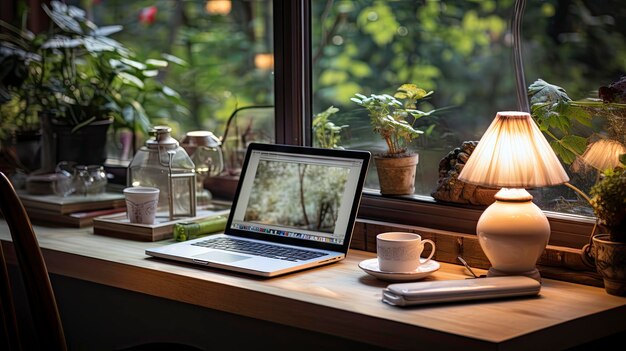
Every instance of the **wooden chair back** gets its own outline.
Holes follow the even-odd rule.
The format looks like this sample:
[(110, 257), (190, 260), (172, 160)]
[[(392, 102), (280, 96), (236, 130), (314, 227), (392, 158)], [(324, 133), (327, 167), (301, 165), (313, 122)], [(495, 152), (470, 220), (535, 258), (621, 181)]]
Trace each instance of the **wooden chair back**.
[[(24, 285), (30, 310), (30, 316), (33, 322), (39, 347), (49, 350), (68, 350), (58, 308), (48, 272), (39, 244), (28, 216), (16, 191), (12, 184), (5, 174), (0, 171), (0, 210), (8, 224), (19, 269)], [(23, 346), (17, 323), (18, 318), (14, 306), (10, 279), (8, 274), (7, 265), (2, 247), (0, 247), (0, 257), (3, 261), (0, 265), (1, 294), (0, 309), (5, 337), (5, 346), (0, 349), (21, 350)]]

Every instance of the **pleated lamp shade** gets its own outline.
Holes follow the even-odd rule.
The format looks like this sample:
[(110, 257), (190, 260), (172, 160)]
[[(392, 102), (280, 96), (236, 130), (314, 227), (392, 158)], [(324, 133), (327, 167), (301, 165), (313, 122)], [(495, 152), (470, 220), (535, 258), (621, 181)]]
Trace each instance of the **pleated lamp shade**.
[(620, 165), (619, 156), (626, 153), (626, 147), (619, 142), (614, 140), (605, 139), (601, 139), (591, 144), (590, 144), (582, 156), (583, 161), (600, 171), (604, 171), (608, 169), (612, 169), (619, 165)]
[(515, 111), (498, 112), (495, 118), (481, 139), (462, 170), (458, 178), (465, 182), (492, 187), (519, 188), (530, 188), (557, 185), (569, 181), (569, 178), (551, 147), (528, 113)]

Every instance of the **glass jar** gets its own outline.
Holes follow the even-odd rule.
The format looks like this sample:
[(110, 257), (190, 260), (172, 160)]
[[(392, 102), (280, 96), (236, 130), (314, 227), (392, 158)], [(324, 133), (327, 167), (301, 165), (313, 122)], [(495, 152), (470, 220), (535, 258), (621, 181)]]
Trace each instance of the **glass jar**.
[(146, 144), (139, 149), (130, 163), (127, 182), (128, 186), (140, 186), (155, 187), (160, 189), (156, 218), (167, 218), (171, 220), (181, 217), (196, 217), (196, 197), (195, 190), (196, 181), (195, 166), (187, 153), (179, 144), (177, 140), (171, 137), (171, 128), (164, 126), (155, 126), (152, 131), (153, 137), (146, 141)]
[(87, 189), (87, 193), (92, 194), (97, 194), (104, 193), (106, 188), (107, 182), (108, 182), (107, 177), (104, 166), (100, 165), (90, 165), (86, 168), (88, 172), (91, 177), (91, 186)]
[(86, 195), (93, 182), (93, 179), (91, 175), (87, 166), (85, 165), (75, 165), (74, 168), (74, 177), (73, 175), (75, 192), (80, 195)]
[(74, 170), (70, 164), (66, 161), (62, 161), (56, 165), (55, 170), (55, 176), (53, 184), (53, 192), (58, 196), (66, 197), (74, 193), (76, 189), (74, 181)]
[(186, 150), (195, 166), (196, 178), (196, 197), (198, 206), (204, 206), (209, 204), (212, 197), (211, 193), (204, 187), (204, 183), (207, 177), (218, 176), (224, 169), (223, 155), (221, 147), (221, 141), (211, 131), (192, 131), (187, 133), (185, 137), (181, 142), (182, 147)]

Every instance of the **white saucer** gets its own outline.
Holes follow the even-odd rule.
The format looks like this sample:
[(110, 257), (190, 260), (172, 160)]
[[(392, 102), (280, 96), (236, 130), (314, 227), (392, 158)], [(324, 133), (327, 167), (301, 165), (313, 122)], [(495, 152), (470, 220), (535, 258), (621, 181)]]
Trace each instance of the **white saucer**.
[(389, 281), (405, 281), (418, 280), (426, 277), (440, 268), (439, 262), (431, 259), (431, 260), (425, 263), (424, 264), (425, 258), (419, 259), (422, 263), (415, 271), (409, 272), (386, 272), (379, 269), (378, 258), (363, 260), (359, 263), (359, 267), (366, 272), (379, 279)]

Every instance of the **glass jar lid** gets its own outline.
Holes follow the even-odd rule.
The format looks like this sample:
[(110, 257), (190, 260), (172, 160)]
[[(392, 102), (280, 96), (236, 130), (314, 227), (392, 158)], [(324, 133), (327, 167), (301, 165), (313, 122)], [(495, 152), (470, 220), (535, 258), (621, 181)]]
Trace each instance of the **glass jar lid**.
[(152, 128), (153, 137), (146, 141), (146, 146), (151, 149), (163, 148), (168, 149), (173, 149), (179, 146), (178, 141), (171, 136), (171, 128), (167, 126), (156, 126)]

